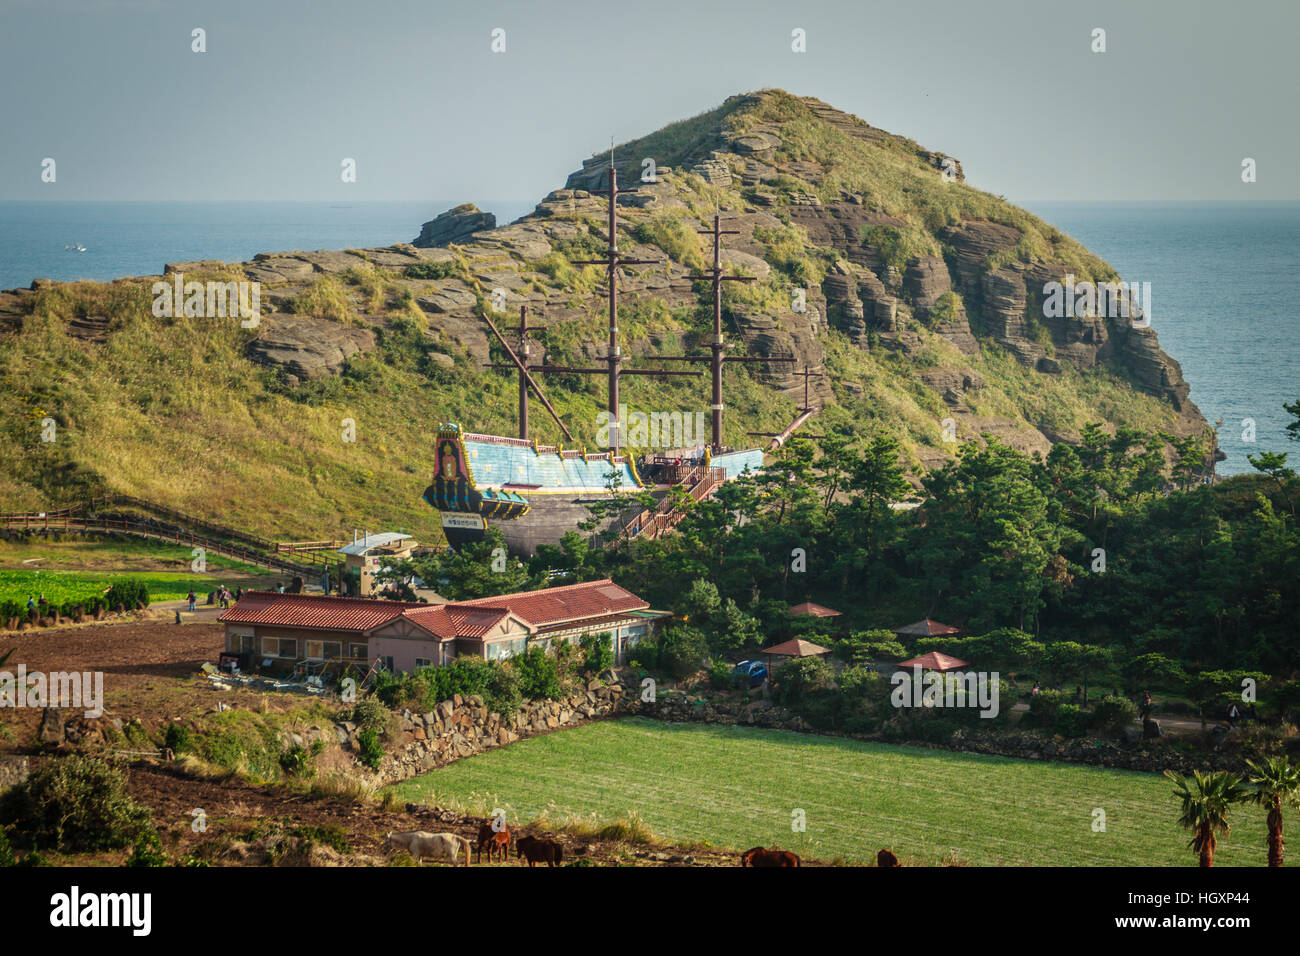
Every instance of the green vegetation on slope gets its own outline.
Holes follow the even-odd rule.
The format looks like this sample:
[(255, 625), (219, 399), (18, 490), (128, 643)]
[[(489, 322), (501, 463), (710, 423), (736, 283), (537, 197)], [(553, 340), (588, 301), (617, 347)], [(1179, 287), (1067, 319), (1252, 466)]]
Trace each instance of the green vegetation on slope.
[[(13, 452), (0, 461), (0, 502), (11, 509), (48, 507), (107, 492), (129, 493), (272, 538), (346, 537), (354, 526), (406, 529), (430, 545), (442, 540), (437, 515), (419, 499), (430, 475), (431, 431), (441, 422), (458, 421), (473, 431), (514, 434), (517, 389), (514, 372), (486, 370), (439, 317), (422, 311), (415, 299), (457, 282), (485, 301), (491, 269), (519, 268), (524, 290), (543, 291), (567, 309), (545, 337), (550, 362), (591, 366), (590, 345), (603, 339), (605, 320), (600, 269), (572, 264), (603, 252), (603, 214), (590, 210), (558, 217), (581, 227), (540, 259), (474, 245), (451, 247), (447, 260), (385, 271), (356, 251), (356, 265), (336, 275), (314, 275), (278, 308), (376, 330), (379, 347), (349, 360), (343, 373), (289, 387), (281, 372), (250, 363), (245, 348), (257, 333), (232, 320), (152, 317), (149, 283), (137, 280), (59, 285), (38, 292), (21, 331), (6, 337), (0, 353), (0, 438)], [(1058, 231), (1002, 199), (942, 178), (918, 145), (896, 136), (860, 140), (819, 116), (801, 99), (779, 91), (730, 99), (718, 108), (619, 147), (621, 163), (649, 156), (676, 170), (668, 179), (674, 202), (622, 210), (623, 244), (653, 246), (678, 266), (699, 269), (706, 251), (690, 217), (709, 217), (715, 209), (755, 209), (738, 177), (726, 189), (682, 170), (734, 135), (775, 124), (782, 132), (775, 165), (816, 162), (825, 173), (815, 185), (786, 172), (762, 188), (784, 198), (812, 190), (826, 202), (853, 191), (867, 207), (904, 223), (866, 230), (862, 240), (897, 266), (913, 255), (946, 253), (937, 231), (963, 219), (987, 219), (1022, 230), (1021, 245), (1000, 256), (1061, 261), (1080, 278), (1113, 276), (1109, 268)], [(1092, 420), (1149, 431), (1170, 427), (1170, 406), (1137, 391), (1122, 372), (1105, 367), (1050, 376), (1026, 370), (987, 338), (983, 354), (971, 359), (917, 319), (904, 320), (920, 342), (905, 355), (885, 348), (863, 349), (834, 329), (819, 335), (835, 400), (819, 414), (819, 427), (859, 440), (877, 425), (893, 432), (912, 471), (952, 455), (939, 430), (950, 408), (916, 373), (929, 368), (971, 368), (986, 382), (967, 402), (980, 417), (1008, 419), (1009, 429), (1073, 437)], [(741, 355), (737, 323), (742, 314), (789, 317), (791, 287), (815, 288), (842, 257), (839, 251), (815, 244), (778, 202), (772, 224), (753, 233), (773, 271), (753, 284), (726, 286), (726, 330)], [(697, 349), (711, 322), (707, 287), (700, 283), (670, 304), (652, 295), (626, 294), (620, 318), (625, 347), (656, 353)], [(754, 444), (748, 432), (777, 431), (794, 418), (796, 401), (763, 381), (758, 369), (736, 364), (726, 370), (725, 442), (739, 448)], [(542, 442), (595, 448), (605, 385), (601, 377), (550, 373), (544, 386), (577, 440), (569, 443), (540, 408), (533, 413), (534, 435)], [(633, 410), (705, 410), (708, 378), (628, 376), (621, 384), (623, 401)], [(103, 345), (70, 336), (68, 321), (84, 316), (107, 316), (110, 334)], [(241, 279), (241, 269), (186, 273), (191, 281)], [(941, 302), (928, 325), (957, 314), (956, 296)], [(46, 418), (55, 421), (56, 441), (41, 441)]]

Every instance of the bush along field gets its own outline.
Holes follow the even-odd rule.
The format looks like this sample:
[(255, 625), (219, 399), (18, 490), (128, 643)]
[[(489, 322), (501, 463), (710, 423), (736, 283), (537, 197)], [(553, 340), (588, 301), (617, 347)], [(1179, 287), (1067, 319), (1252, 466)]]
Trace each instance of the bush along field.
[[(85, 615), (101, 616), (105, 612), (142, 610), (149, 607), (151, 600), (149, 581), (141, 579), (104, 576), (99, 580), (87, 580), (79, 576), (69, 575), (62, 579), (46, 573), (37, 578), (34, 572), (0, 572), (0, 595), (16, 595), (0, 597), (0, 627), (11, 630), (37, 620), (44, 622), (57, 622), (64, 617), (79, 620)], [(53, 579), (55, 585), (48, 589), (44, 586)]]

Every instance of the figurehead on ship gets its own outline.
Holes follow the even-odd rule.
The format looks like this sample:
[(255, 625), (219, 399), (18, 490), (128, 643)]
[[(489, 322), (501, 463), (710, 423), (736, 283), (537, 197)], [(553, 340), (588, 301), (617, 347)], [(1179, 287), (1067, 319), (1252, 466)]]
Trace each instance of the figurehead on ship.
[(444, 480), (450, 481), (454, 480), (458, 477), (459, 473), (458, 465), (454, 451), (451, 447), (447, 447), (442, 457), (441, 474)]

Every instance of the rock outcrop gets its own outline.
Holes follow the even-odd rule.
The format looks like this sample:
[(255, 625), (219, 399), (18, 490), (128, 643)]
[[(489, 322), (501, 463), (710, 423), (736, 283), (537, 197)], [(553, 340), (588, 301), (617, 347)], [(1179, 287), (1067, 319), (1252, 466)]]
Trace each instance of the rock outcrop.
[(428, 248), (444, 246), (454, 242), (462, 242), (477, 232), (494, 229), (496, 225), (495, 214), (482, 212), (474, 203), (464, 203), (439, 215), (434, 219), (423, 224), (419, 236), (411, 243), (418, 248)]
[(263, 318), (264, 331), (248, 345), (248, 358), (258, 363), (282, 368), (293, 386), (302, 381), (342, 372), (347, 359), (356, 353), (371, 350), (375, 345), (375, 334), (372, 330), (348, 326), (329, 320), (297, 315), (272, 314)]

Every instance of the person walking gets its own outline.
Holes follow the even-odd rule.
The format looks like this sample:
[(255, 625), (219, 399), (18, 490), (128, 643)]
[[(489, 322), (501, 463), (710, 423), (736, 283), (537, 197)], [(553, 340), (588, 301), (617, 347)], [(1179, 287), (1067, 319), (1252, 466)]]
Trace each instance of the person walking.
[(194, 590), (191, 588), (187, 596), (188, 606), (189, 613), (194, 613), (196, 610), (197, 597)]

